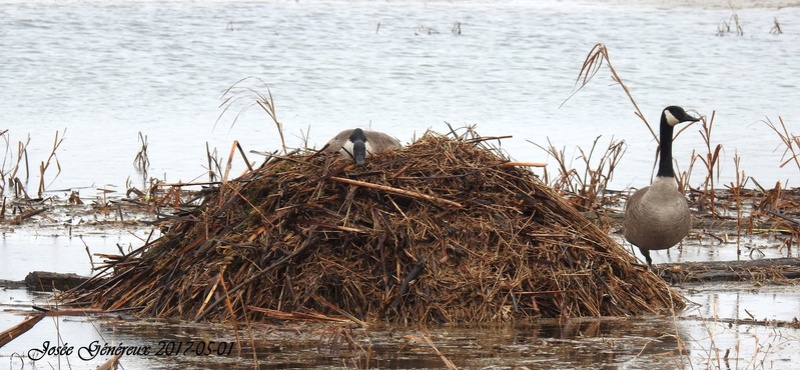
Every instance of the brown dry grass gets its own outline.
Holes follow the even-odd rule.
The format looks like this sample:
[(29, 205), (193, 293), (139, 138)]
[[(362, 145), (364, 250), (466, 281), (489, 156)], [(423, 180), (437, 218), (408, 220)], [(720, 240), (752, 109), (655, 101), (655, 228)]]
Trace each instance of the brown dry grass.
[(346, 317), (365, 326), (371, 319), (393, 322), (487, 322), (528, 318), (636, 315), (683, 307), (683, 300), (655, 275), (634, 263), (634, 258), (526, 168), (501, 166), (506, 161), (471, 130), (454, 139), (430, 132), (407, 148), (373, 157), (366, 169), (354, 169), (349, 161), (308, 152), (272, 158), (259, 168), (238, 179), (219, 185), (197, 210), (185, 215), (161, 238), (128, 255), (112, 257), (105, 271), (66, 297), (74, 302), (108, 309), (135, 307), (141, 315), (199, 320), (208, 319), (241, 321), (270, 319), (269, 310)]

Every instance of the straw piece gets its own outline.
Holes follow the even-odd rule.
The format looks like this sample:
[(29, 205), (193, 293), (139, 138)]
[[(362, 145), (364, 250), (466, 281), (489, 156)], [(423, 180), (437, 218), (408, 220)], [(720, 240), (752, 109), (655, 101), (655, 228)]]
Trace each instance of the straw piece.
[(331, 177), (331, 180), (349, 184), (361, 186), (402, 195), (410, 197), (423, 199), (442, 204), (453, 206), (459, 208), (463, 206), (456, 202), (410, 191), (382, 185), (368, 183), (361, 181), (337, 177)]
[(502, 163), (498, 166), (502, 168), (507, 167), (519, 166), (526, 167), (546, 167), (548, 163), (540, 162), (515, 162), (511, 161), (513, 162), (508, 162)]
[(30, 317), (26, 319), (20, 323), (4, 331), (0, 332), (0, 349), (6, 344), (23, 334), (35, 326), (45, 316), (37, 314)]
[(96, 370), (110, 370), (117, 369), (119, 362), (119, 360), (122, 356), (122, 354), (117, 354), (108, 359), (108, 360), (96, 368)]
[(427, 344), (431, 347), (435, 354), (442, 360), (446, 367), (450, 370), (458, 370), (458, 367), (450, 360), (446, 356), (440, 352), (431, 339), (428, 331), (423, 329), (424, 333), (423, 338)]

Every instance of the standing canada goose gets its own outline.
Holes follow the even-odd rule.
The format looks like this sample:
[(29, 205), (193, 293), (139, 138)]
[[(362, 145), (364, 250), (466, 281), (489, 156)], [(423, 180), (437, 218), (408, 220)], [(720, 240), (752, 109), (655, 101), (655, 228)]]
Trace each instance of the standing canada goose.
[(668, 249), (681, 241), (689, 233), (691, 226), (691, 217), (687, 201), (678, 189), (672, 164), (672, 143), (674, 126), (683, 122), (700, 120), (687, 114), (682, 107), (670, 106), (663, 110), (660, 122), (660, 142), (661, 148), (657, 175), (650, 186), (640, 189), (630, 196), (625, 207), (625, 215), (623, 223), (623, 233), (626, 240), (639, 248), (649, 266), (653, 266), (649, 251), (654, 250)]
[(333, 153), (340, 152), (353, 158), (358, 166), (363, 166), (365, 158), (372, 154), (387, 150), (397, 149), (401, 147), (401, 143), (396, 139), (384, 133), (375, 131), (366, 131), (359, 128), (342, 131), (329, 141), (325, 150), (326, 153)]

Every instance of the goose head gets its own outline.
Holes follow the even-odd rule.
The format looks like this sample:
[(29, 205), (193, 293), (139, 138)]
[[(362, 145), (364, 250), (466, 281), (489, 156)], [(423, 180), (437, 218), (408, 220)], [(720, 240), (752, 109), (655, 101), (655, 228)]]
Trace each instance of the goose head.
[(357, 166), (364, 166), (365, 158), (368, 152), (371, 152), (368, 141), (362, 129), (360, 128), (355, 128), (352, 132), (347, 142), (343, 147), (344, 149), (348, 151), (355, 161)]
[(668, 106), (663, 110), (661, 119), (661, 123), (662, 129), (665, 124), (669, 126), (673, 127), (679, 123), (693, 121), (691, 122), (699, 121), (699, 118), (691, 117), (681, 106)]

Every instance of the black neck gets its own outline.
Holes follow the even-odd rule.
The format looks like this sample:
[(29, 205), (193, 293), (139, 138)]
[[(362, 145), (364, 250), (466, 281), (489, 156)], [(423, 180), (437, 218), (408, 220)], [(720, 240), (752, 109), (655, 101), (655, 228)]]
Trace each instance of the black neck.
[(674, 127), (668, 124), (662, 120), (660, 127), (660, 156), (657, 176), (662, 177), (675, 177), (675, 175), (672, 164), (672, 139)]

